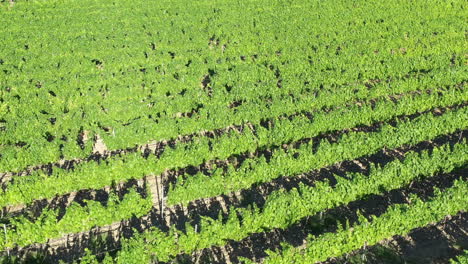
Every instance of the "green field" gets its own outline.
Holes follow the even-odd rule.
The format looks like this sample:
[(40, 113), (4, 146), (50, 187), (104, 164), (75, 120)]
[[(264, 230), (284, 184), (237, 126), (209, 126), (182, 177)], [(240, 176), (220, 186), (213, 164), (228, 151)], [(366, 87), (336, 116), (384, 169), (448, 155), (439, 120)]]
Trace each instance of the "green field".
[(151, 1), (95, 0), (3, 0), (0, 9), (0, 263), (416, 263), (465, 263), (468, 250), (468, 36), (468, 10), (465, 0), (435, 0), (419, 1), (309, 0), (171, 0)]

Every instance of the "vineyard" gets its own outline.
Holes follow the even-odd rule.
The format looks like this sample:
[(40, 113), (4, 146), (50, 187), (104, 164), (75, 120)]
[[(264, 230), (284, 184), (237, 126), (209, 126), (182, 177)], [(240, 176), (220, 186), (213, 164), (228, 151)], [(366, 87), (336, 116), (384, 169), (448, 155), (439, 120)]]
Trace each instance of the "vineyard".
[(90, 0), (19, 0), (0, 2), (0, 263), (409, 263), (468, 263), (468, 12), (465, 0), (400, 1), (239, 0), (156, 1)]

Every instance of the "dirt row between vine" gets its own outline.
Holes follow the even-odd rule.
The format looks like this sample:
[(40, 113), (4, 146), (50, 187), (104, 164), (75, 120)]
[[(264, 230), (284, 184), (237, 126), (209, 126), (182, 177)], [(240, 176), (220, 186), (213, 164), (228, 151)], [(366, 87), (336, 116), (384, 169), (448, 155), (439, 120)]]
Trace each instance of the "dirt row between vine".
[[(132, 237), (134, 227), (139, 233), (154, 226), (168, 232), (169, 226), (174, 225), (180, 230), (185, 230), (185, 223), (189, 222), (193, 226), (198, 224), (203, 216), (211, 217), (216, 219), (221, 212), (223, 218), (227, 217), (229, 208), (239, 208), (254, 204), (261, 208), (265, 202), (265, 198), (275, 190), (284, 189), (289, 190), (303, 183), (310, 186), (321, 180), (328, 179), (332, 185), (337, 182), (334, 175), (343, 176), (348, 172), (359, 172), (365, 174), (369, 173), (370, 163), (376, 163), (382, 166), (395, 159), (401, 159), (406, 152), (428, 150), (446, 143), (454, 144), (468, 136), (468, 130), (439, 137), (431, 141), (422, 142), (412, 147), (407, 146), (391, 150), (384, 149), (374, 154), (354, 160), (342, 162), (328, 167), (291, 177), (281, 177), (270, 182), (260, 184), (244, 190), (235, 192), (228, 195), (220, 195), (215, 197), (193, 201), (187, 206), (179, 205), (161, 210), (160, 206), (155, 206), (147, 216), (121, 221), (105, 227), (99, 227), (83, 232), (66, 235), (60, 238), (52, 239), (46, 244), (35, 244), (27, 247), (10, 249), (9, 253), (23, 258), (34, 253), (46, 254), (50, 258), (55, 260), (62, 259), (69, 261), (79, 258), (83, 253), (84, 248), (90, 247), (98, 241), (102, 240), (96, 250), (97, 252), (114, 251), (120, 247), (121, 239), (125, 237)], [(108, 234), (104, 239), (100, 234)]]

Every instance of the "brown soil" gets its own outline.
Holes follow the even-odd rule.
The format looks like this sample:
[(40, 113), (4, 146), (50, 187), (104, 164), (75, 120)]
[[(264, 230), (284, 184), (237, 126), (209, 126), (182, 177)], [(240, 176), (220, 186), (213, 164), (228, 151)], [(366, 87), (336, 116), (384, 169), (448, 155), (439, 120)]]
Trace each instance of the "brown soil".
[(95, 154), (103, 155), (108, 151), (107, 147), (104, 142), (102, 138), (98, 135), (100, 134), (96, 134), (95, 138), (95, 142), (93, 146), (93, 151), (91, 151)]

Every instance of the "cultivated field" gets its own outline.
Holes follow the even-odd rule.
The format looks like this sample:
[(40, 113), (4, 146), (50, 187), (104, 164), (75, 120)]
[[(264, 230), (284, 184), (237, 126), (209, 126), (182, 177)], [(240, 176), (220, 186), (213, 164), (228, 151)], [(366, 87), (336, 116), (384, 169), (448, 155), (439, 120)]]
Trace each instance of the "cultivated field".
[(0, 256), (2, 263), (329, 263), (468, 263), (468, 181), (468, 12), (465, 0), (432, 0), (424, 1), (312, 0), (131, 0), (21, 0), (0, 2)]

